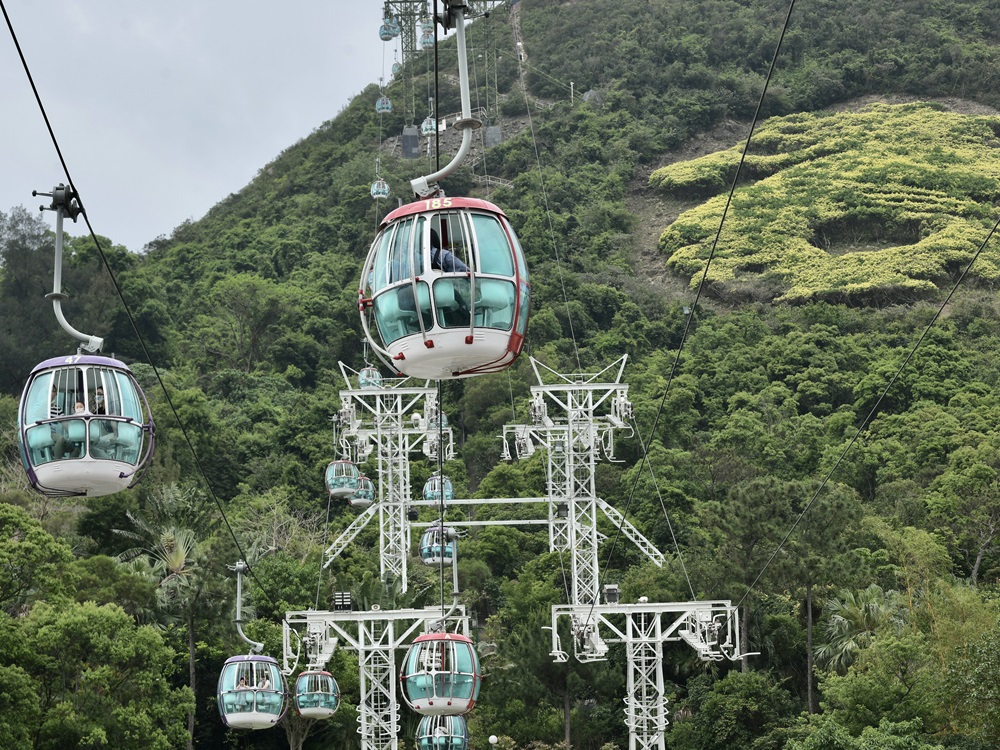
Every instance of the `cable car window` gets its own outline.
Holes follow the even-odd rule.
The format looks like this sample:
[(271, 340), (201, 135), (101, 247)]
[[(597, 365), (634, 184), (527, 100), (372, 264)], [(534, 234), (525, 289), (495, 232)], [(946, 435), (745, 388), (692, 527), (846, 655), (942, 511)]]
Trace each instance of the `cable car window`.
[(470, 324), (470, 282), (468, 278), (449, 277), (436, 280), (434, 284), (435, 307), (437, 311), (437, 321), (440, 326), (446, 328), (467, 328)]
[(417, 216), (416, 224), (411, 251), (411, 257), (413, 272), (416, 277), (424, 273), (424, 246), (425, 226), (427, 223), (425, 216)]
[[(417, 318), (417, 302), (414, 298), (413, 285), (405, 285), (383, 293), (374, 299), (375, 316), (380, 334), (385, 342), (389, 343), (404, 336), (420, 332), (421, 328)], [(430, 309), (430, 295), (426, 282), (416, 282), (417, 294), (425, 331), (434, 325)]]
[(521, 282), (520, 287), (519, 314), (517, 324), (517, 333), (524, 337), (529, 316), (530, 295), (529, 288), (527, 283)]
[(141, 407), (135, 390), (125, 373), (115, 371), (114, 376), (114, 386), (109, 397), (109, 413), (131, 418), (137, 421), (141, 421)]
[(414, 220), (410, 218), (400, 222), (394, 236), (389, 253), (389, 284), (395, 283), (409, 279), (413, 277), (414, 239)]
[(511, 257), (510, 244), (507, 239), (507, 234), (496, 217), (485, 214), (472, 214), (472, 223), (476, 230), (476, 238), (479, 243), (479, 273), (494, 273), (500, 276), (514, 276), (514, 262)]
[(504, 226), (507, 231), (513, 245), (514, 255), (516, 259), (518, 272), (521, 281), (528, 282), (528, 274), (524, 252), (515, 233), (508, 222), (504, 219)]
[(32, 384), (26, 400), (24, 418), (26, 424), (50, 418), (50, 406), (51, 400), (49, 396), (53, 377), (51, 373), (44, 373), (36, 378)]
[(443, 252), (439, 256), (439, 260), (435, 267), (446, 272), (463, 272), (473, 266), (471, 259), (471, 245), (468, 228), (463, 220), (463, 214), (459, 212), (444, 212), (436, 215), (431, 221), (431, 244), (434, 244), (435, 236), (440, 242), (440, 247)]
[(505, 330), (510, 330), (513, 322), (515, 295), (515, 290), (513, 282), (496, 279), (476, 277), (475, 326)]
[(372, 293), (379, 291), (389, 285), (388, 275), (389, 271), (389, 265), (388, 260), (392, 237), (395, 231), (395, 226), (385, 229), (377, 239), (378, 245), (378, 249), (373, 266)]

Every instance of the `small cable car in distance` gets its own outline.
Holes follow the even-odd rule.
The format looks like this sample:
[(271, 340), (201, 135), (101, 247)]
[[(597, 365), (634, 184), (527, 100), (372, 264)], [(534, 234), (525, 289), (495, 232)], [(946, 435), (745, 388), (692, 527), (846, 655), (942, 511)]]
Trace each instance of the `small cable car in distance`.
[(522, 350), (528, 320), (530, 289), (524, 253), (506, 216), (499, 207), (485, 200), (455, 197), (420, 200), (393, 210), (382, 222), (363, 269), (359, 306), (366, 337), (387, 365), (408, 376), (433, 379), (450, 379), (500, 371), (512, 364)]
[(369, 365), (362, 368), (358, 374), (358, 384), (360, 389), (376, 389), (382, 387), (382, 378), (380, 373), (377, 368)]
[(411, 709), (424, 716), (459, 716), (471, 711), (477, 700), (481, 682), (481, 676), (478, 657), (470, 637), (457, 633), (444, 632), (440, 633), (426, 633), (416, 638), (408, 651), (404, 660), (401, 677), (404, 700)]
[(334, 460), (328, 466), (325, 473), (325, 482), (329, 495), (333, 498), (349, 498), (356, 493), (359, 487), (360, 471), (354, 462), (347, 460)]
[(444, 503), (446, 505), (454, 499), (453, 483), (447, 475), (432, 474), (425, 483), (423, 489), (422, 494), (425, 501), (432, 502), (436, 504)]
[(154, 428), (148, 403), (127, 365), (117, 359), (95, 355), (74, 355), (46, 360), (35, 367), (28, 378), (19, 407), (19, 444), (22, 461), (30, 483), (38, 491), (50, 496), (102, 496), (129, 488), (137, 482), (151, 459), (154, 442)]
[(449, 565), (453, 563), (455, 551), (453, 536), (447, 526), (443, 532), (440, 525), (435, 525), (427, 528), (420, 538), (419, 551), (422, 562), (427, 565)]
[(358, 489), (348, 499), (349, 504), (353, 507), (363, 508), (371, 505), (375, 498), (375, 486), (371, 479), (362, 474), (358, 479)]
[(339, 686), (331, 673), (319, 670), (301, 672), (296, 681), (294, 700), (296, 712), (304, 718), (317, 719), (328, 719), (339, 709), (341, 696)]
[(272, 727), (280, 721), (288, 707), (286, 682), (276, 660), (271, 657), (257, 654), (235, 656), (227, 659), (220, 674), (217, 691), (218, 707), (222, 719), (226, 726), (236, 729), (264, 729)]
[(424, 716), (419, 722), (416, 735), (417, 750), (467, 750), (469, 737), (467, 724), (463, 716)]

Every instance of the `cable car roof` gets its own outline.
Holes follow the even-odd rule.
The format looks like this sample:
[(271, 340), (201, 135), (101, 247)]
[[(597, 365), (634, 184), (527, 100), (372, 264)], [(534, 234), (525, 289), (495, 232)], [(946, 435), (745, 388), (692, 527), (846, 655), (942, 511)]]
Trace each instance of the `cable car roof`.
[(444, 197), (423, 199), (398, 207), (387, 215), (380, 224), (379, 230), (383, 229), (387, 224), (406, 216), (429, 211), (470, 208), (483, 210), (506, 217), (505, 213), (496, 205), (483, 199), (464, 197)]
[(111, 366), (131, 372), (130, 368), (123, 362), (114, 358), (100, 355), (67, 355), (48, 359), (38, 364), (32, 369), (31, 374), (35, 373), (42, 370), (54, 368), (83, 366), (87, 365), (102, 366)]

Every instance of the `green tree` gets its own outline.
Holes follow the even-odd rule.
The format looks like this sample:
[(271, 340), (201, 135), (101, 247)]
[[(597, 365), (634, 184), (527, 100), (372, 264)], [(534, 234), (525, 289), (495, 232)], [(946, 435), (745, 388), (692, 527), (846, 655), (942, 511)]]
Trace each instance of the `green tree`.
[[(780, 481), (771, 477), (760, 477), (735, 484), (720, 500), (703, 503), (697, 510), (703, 532), (697, 540), (698, 550), (691, 567), (697, 567), (696, 577), (704, 586), (731, 589), (735, 598), (741, 598), (760, 582), (760, 576), (768, 571), (772, 578), (777, 572), (777, 568), (766, 568), (783, 537), (791, 527), (793, 503), (801, 498), (801, 489), (798, 483)], [(749, 603), (740, 610), (740, 652), (745, 655), (751, 651), (748, 640), (750, 609)], [(743, 657), (743, 671), (749, 671), (749, 661)]]
[(861, 651), (871, 645), (879, 631), (896, 632), (902, 625), (902, 602), (897, 592), (887, 592), (873, 584), (859, 592), (843, 590), (838, 596), (824, 603), (825, 621), (823, 639), (816, 649), (816, 657), (825, 668), (844, 674), (854, 662)]
[(793, 703), (790, 695), (762, 672), (734, 672), (705, 689), (706, 676), (692, 682), (689, 698), (679, 705), (684, 714), (690, 714), (690, 718), (676, 722), (665, 736), (668, 746), (672, 750), (728, 750), (732, 748), (751, 748), (756, 739), (791, 721), (793, 713)]
[(813, 611), (815, 587), (828, 587), (839, 578), (847, 564), (848, 536), (860, 517), (860, 508), (852, 491), (844, 486), (833, 484), (818, 492), (804, 482), (801, 488), (801, 514), (796, 528), (786, 545), (791, 555), (782, 567), (794, 583), (804, 588), (804, 609), (806, 621), (807, 691), (807, 706), (810, 714), (816, 710), (813, 688), (814, 657), (813, 642), (814, 628)]
[[(172, 750), (185, 741), (184, 717), (193, 707), (193, 696), (187, 688), (172, 688), (169, 677), (174, 670), (172, 650), (165, 645), (160, 634), (150, 626), (136, 626), (131, 617), (115, 605), (75, 604), (56, 606), (40, 602), (16, 629), (5, 632), (17, 640), (4, 644), (5, 655), (16, 655), (19, 668), (32, 679), (38, 718), (31, 731), (32, 743), (26, 746), (41, 750), (61, 750), (68, 747)], [(30, 710), (23, 718), (31, 721), (35, 705), (22, 690), (19, 694)], [(12, 684), (23, 686), (23, 677)]]
[(976, 448), (964, 446), (954, 451), (949, 457), (949, 469), (937, 478), (932, 486), (937, 491), (927, 497), (930, 515), (928, 520), (944, 533), (949, 546), (961, 557), (973, 585), (977, 585), (981, 566), (1000, 547), (1000, 452), (992, 444), (984, 443)]
[[(204, 544), (214, 524), (214, 511), (199, 491), (171, 486), (158, 487), (150, 497), (144, 511), (126, 512), (132, 528), (118, 531), (138, 545), (122, 553), (118, 559), (131, 570), (157, 585), (157, 609), (162, 623), (169, 625), (181, 623), (185, 629), (188, 654), (188, 684), (192, 693), (197, 695), (196, 619), (210, 614), (209, 597), (205, 595), (212, 583), (209, 569), (205, 568)], [(188, 715), (188, 749), (193, 747), (195, 724), (195, 707), (192, 703)]]
[(65, 570), (72, 557), (70, 550), (64, 543), (55, 539), (22, 509), (5, 502), (0, 502), (0, 611), (15, 615), (22, 613), (34, 602), (41, 598), (51, 599), (67, 594)]

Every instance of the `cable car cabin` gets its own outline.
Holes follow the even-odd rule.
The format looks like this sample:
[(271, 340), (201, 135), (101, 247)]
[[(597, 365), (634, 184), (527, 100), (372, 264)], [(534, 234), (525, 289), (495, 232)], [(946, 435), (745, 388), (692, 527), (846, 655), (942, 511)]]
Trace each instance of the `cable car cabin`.
[(334, 498), (349, 498), (356, 493), (359, 487), (360, 472), (358, 468), (352, 461), (342, 460), (335, 460), (328, 465), (325, 475), (325, 484), (330, 496)]
[(471, 640), (466, 636), (456, 633), (429, 633), (416, 637), (405, 658), (401, 678), (404, 699), (411, 709), (424, 716), (458, 716), (469, 712), (474, 707), (480, 689), (481, 677), (478, 658)]
[(331, 717), (339, 708), (341, 696), (338, 684), (331, 673), (324, 671), (304, 671), (297, 677), (294, 699), (296, 712), (304, 718), (317, 719), (326, 719)]
[(381, 199), (388, 198), (390, 194), (390, 189), (388, 183), (383, 179), (380, 178), (371, 184), (370, 193), (373, 199)]
[(467, 724), (463, 716), (424, 716), (419, 722), (416, 735), (417, 750), (465, 750), (468, 746), (468, 731)]
[(358, 384), (360, 389), (375, 389), (382, 387), (382, 378), (378, 368), (367, 366), (360, 370), (358, 377)]
[(422, 494), (425, 501), (441, 504), (442, 502), (446, 504), (454, 499), (454, 495), (453, 484), (449, 477), (433, 474), (428, 479), (423, 488)]
[(429, 416), (426, 422), (428, 432), (435, 432), (435, 433), (441, 429), (448, 429), (449, 425), (449, 421), (447, 416), (444, 412), (440, 412), (436, 418), (432, 415)]
[(366, 336), (385, 363), (408, 376), (433, 379), (450, 379), (500, 371), (511, 365), (521, 352), (528, 320), (530, 289), (523, 251), (506, 216), (497, 206), (484, 200), (455, 197), (423, 200), (397, 208), (384, 219), (364, 265), (359, 305)]
[(454, 541), (445, 540), (440, 526), (431, 526), (422, 534), (420, 542), (420, 555), (422, 563), (429, 565), (452, 564), (454, 557)]
[(228, 727), (236, 729), (265, 729), (274, 726), (283, 716), (287, 708), (287, 692), (285, 679), (275, 659), (261, 655), (240, 655), (227, 659), (220, 674), (217, 691), (218, 705), (221, 718)]
[(364, 508), (371, 505), (375, 498), (375, 487), (371, 479), (366, 476), (362, 475), (358, 479), (358, 489), (348, 499), (349, 504), (354, 507)]
[(46, 360), (35, 367), (26, 383), (19, 410), (19, 442), (22, 461), (31, 485), (41, 493), (51, 496), (103, 496), (129, 488), (137, 482), (150, 461), (154, 443), (154, 427), (146, 399), (128, 367), (121, 361), (103, 356), (74, 355)]

